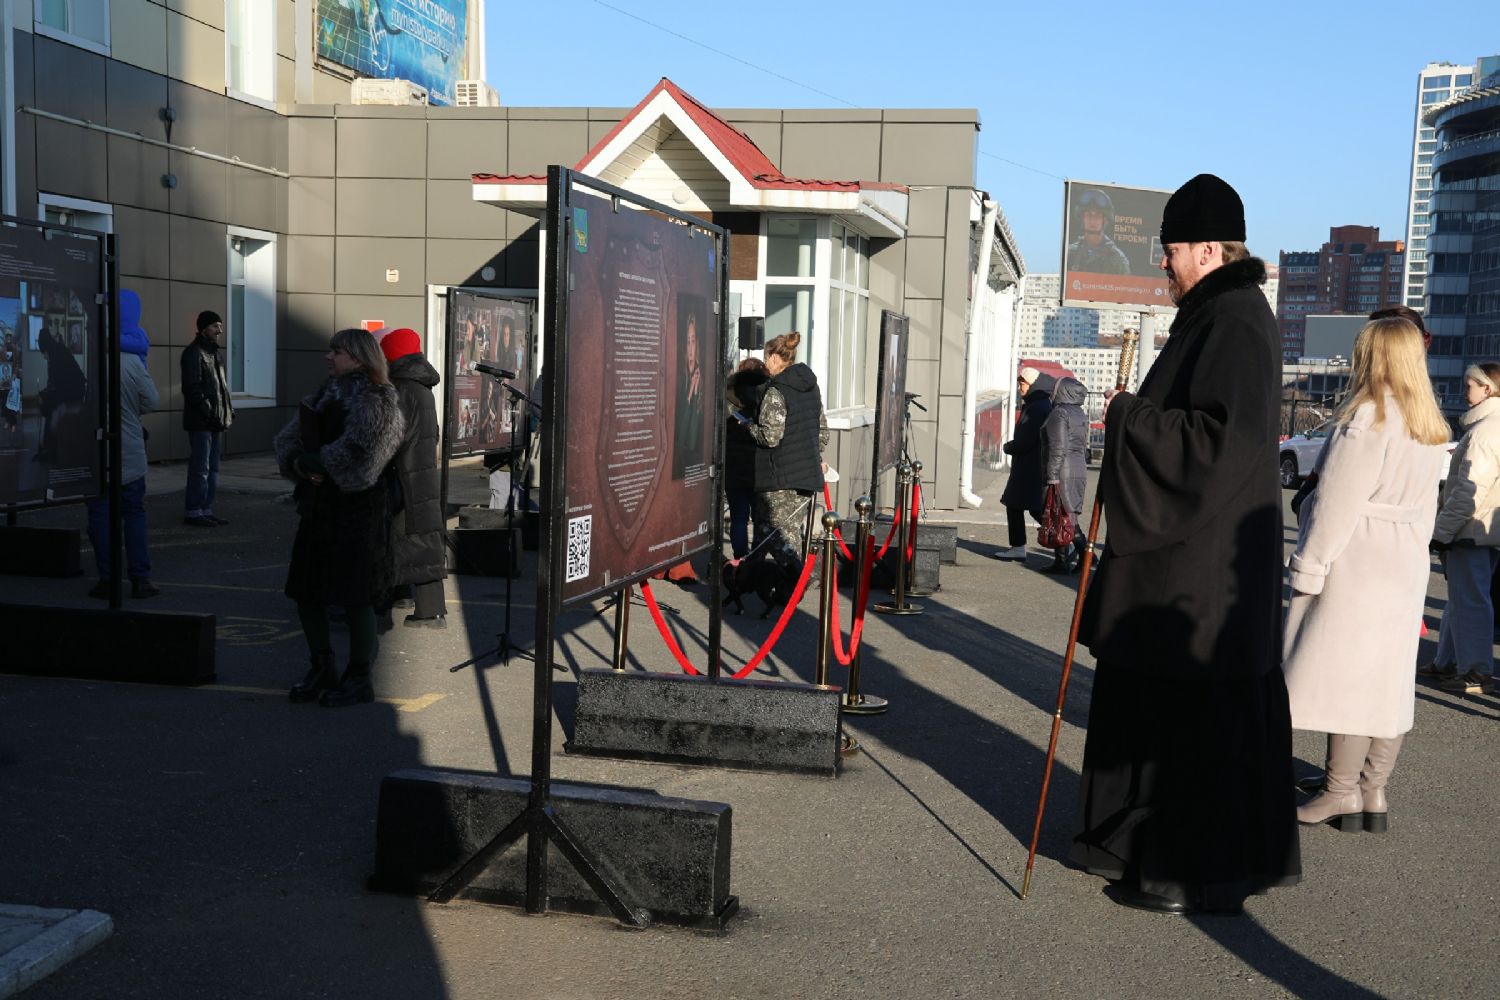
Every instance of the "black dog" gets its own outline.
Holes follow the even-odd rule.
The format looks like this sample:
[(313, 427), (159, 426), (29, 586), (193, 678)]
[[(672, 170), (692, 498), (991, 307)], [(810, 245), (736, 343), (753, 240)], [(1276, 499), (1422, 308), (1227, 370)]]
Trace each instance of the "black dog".
[(737, 563), (731, 560), (724, 561), (722, 576), (726, 593), (722, 603), (727, 607), (732, 601), (738, 614), (744, 614), (743, 596), (754, 593), (763, 601), (764, 609), (760, 618), (767, 619), (772, 610), (787, 603), (801, 574), (801, 563), (796, 552), (790, 546), (778, 541), (761, 547)]

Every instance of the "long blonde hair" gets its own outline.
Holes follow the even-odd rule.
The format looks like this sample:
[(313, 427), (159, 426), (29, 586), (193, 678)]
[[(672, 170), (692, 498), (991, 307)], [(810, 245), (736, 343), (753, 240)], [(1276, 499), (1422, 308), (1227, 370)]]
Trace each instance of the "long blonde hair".
[(1434, 445), (1446, 443), (1451, 439), (1450, 429), (1437, 404), (1426, 368), (1426, 356), (1421, 334), (1417, 326), (1404, 318), (1387, 318), (1369, 321), (1359, 333), (1354, 344), (1350, 387), (1337, 415), (1338, 424), (1349, 423), (1359, 405), (1369, 401), (1375, 406), (1375, 425), (1380, 426), (1385, 420), (1385, 398), (1387, 391), (1394, 396), (1409, 436), (1419, 443)]

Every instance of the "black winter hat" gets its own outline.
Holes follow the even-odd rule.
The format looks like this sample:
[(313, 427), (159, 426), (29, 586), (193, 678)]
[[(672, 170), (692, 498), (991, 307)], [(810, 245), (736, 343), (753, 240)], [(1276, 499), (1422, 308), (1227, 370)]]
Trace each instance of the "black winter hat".
[(1244, 242), (1246, 236), (1243, 203), (1233, 188), (1217, 176), (1210, 174), (1199, 174), (1180, 187), (1166, 203), (1160, 234), (1162, 244), (1222, 241)]
[(201, 333), (204, 330), (215, 323), (221, 322), (221, 317), (215, 312), (211, 310), (204, 310), (199, 313), (196, 321), (197, 327), (197, 331)]

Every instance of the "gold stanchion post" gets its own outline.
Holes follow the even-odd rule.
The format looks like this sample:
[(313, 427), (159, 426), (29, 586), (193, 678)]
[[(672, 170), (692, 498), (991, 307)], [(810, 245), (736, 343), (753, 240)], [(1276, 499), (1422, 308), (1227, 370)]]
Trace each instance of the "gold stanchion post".
[[(860, 689), (862, 650), (856, 647), (852, 653), (848, 683), (841, 711), (847, 714), (879, 714), (885, 712), (890, 705), (886, 699), (861, 693)], [(861, 496), (854, 501), (857, 519), (855, 570), (854, 574), (856, 601), (862, 583), (867, 573), (871, 571), (869, 542), (872, 529), (873, 504), (867, 496)]]
[(893, 591), (896, 598), (894, 602), (884, 602), (873, 606), (873, 610), (881, 614), (896, 615), (914, 615), (923, 613), (922, 606), (907, 602), (907, 561), (905, 557), (911, 528), (909, 515), (912, 492), (912, 466), (904, 460), (897, 465), (898, 507), (895, 517), (899, 518), (900, 528), (894, 541), (900, 548), (895, 560), (896, 570), (896, 585)]
[(838, 514), (827, 510), (822, 516), (824, 535), (822, 542), (822, 562), (820, 580), (819, 643), (817, 654), (815, 683), (821, 686), (828, 686), (830, 663), (833, 659), (832, 642), (832, 618), (833, 602), (837, 597), (835, 540), (834, 533), (839, 524)]
[(615, 612), (615, 640), (613, 662), (613, 670), (624, 671), (626, 667), (632, 587), (628, 584), (617, 593)]
[(919, 507), (918, 499), (922, 479), (923, 463), (915, 458), (912, 462), (912, 488), (906, 511), (909, 522), (909, 534), (911, 557), (907, 561), (907, 588), (906, 593), (908, 597), (929, 597), (935, 592), (919, 586), (916, 581), (915, 562), (916, 558), (915, 549), (920, 522), (919, 516), (913, 513), (914, 508)]

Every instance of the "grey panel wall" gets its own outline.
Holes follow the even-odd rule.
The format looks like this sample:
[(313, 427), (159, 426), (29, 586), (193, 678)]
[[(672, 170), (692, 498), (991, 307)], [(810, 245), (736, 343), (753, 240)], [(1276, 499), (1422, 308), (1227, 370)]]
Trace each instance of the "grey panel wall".
[[(156, 72), (161, 60), (139, 58), (139, 46), (123, 35), (120, 49), (137, 55), (112, 60), (19, 30), (15, 35), (18, 103), (285, 172), (281, 177), (23, 112), (17, 116), (17, 188), (22, 214), (34, 213), (38, 190), (111, 204), (120, 241), (122, 280), (142, 294), (145, 324), (157, 346), (150, 363), (166, 409), (150, 418), (152, 460), (185, 457), (176, 354), (193, 337), (192, 318), (204, 307), (226, 313), (227, 226), (241, 226), (277, 234), (277, 406), (243, 411), (227, 441), (230, 452), (264, 450), (290, 408), (324, 376), (321, 355), (332, 331), (369, 320), (424, 329), (428, 284), (536, 288), (539, 225), (535, 219), (472, 202), (472, 174), (544, 173), (550, 163), (574, 164), (620, 121), (624, 107), (480, 109), (301, 106), (284, 116)], [(910, 388), (933, 405), (914, 419), (914, 438), (938, 507), (956, 504), (956, 445), (963, 387), (970, 199), (978, 123), (973, 111), (927, 111), (734, 109), (719, 112), (790, 176), (910, 184), (909, 239), (872, 244), (871, 331), (884, 307), (912, 316)], [(845, 508), (867, 486), (871, 427), (839, 431), (833, 451), (845, 476), (838, 503)]]

